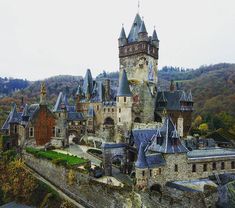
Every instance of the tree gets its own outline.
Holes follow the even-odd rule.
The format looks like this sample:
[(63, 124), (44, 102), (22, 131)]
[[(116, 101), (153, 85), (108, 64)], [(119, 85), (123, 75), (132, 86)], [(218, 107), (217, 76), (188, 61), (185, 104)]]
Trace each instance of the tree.
[(204, 123), (200, 124), (200, 125), (198, 129), (200, 130), (202, 134), (204, 134), (208, 131), (209, 127), (208, 129), (208, 124), (207, 123)]

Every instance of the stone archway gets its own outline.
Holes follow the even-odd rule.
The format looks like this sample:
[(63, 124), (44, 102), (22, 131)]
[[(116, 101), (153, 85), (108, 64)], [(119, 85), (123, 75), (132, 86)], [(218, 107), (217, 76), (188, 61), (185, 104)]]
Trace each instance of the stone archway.
[(79, 144), (81, 137), (81, 136), (78, 130), (72, 129), (71, 128), (68, 132), (68, 138), (69, 144), (76, 143), (74, 144)]
[(105, 125), (109, 126), (114, 125), (114, 121), (111, 117), (107, 117), (106, 119), (105, 117), (104, 124)]

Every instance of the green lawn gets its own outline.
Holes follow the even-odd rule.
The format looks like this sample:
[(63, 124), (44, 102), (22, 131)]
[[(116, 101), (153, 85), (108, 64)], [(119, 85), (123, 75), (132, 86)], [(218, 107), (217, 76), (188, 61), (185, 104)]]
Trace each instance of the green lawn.
[(74, 156), (69, 155), (56, 152), (52, 151), (48, 150), (50, 151), (39, 150), (34, 148), (28, 147), (27, 149), (26, 147), (26, 152), (32, 154), (37, 157), (40, 158), (44, 158), (50, 160), (56, 164), (68, 165), (71, 166), (83, 164), (88, 162), (88, 160)]

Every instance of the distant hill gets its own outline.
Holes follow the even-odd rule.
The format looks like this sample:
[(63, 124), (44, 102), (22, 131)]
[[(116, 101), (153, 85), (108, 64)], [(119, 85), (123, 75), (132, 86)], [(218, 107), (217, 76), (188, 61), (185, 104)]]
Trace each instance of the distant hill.
[[(208, 123), (210, 127), (216, 129), (222, 127), (232, 127), (234, 124), (234, 131), (235, 129), (235, 64), (222, 63), (208, 66), (203, 66), (197, 69), (188, 69), (173, 67), (163, 67), (158, 73), (158, 89), (160, 90), (169, 88), (170, 80), (175, 80), (178, 89), (192, 90), (195, 110), (194, 115), (199, 115), (203, 116), (204, 122)], [(53, 106), (60, 91), (67, 93), (71, 103), (73, 103), (75, 94), (79, 83), (81, 83), (82, 77), (80, 76), (61, 75), (49, 78), (45, 80), (47, 88), (47, 92), (48, 102), (51, 108)], [(10, 102), (16, 102), (19, 106), (23, 96), (26, 103), (32, 103), (39, 102), (40, 86), (40, 81), (31, 82), (25, 81), (28, 87), (23, 88), (19, 91), (11, 94), (11, 97), (0, 98), (0, 126), (1, 124), (1, 118), (5, 118), (6, 114), (5, 111), (10, 111)], [(106, 77), (113, 79), (118, 79), (118, 72), (107, 73), (106, 71), (97, 76), (97, 80)]]
[(24, 89), (30, 85), (30, 82), (26, 80), (20, 79), (9, 78), (5, 77), (5, 78), (0, 77), (0, 97), (8, 96), (17, 91), (20, 91), (18, 90)]

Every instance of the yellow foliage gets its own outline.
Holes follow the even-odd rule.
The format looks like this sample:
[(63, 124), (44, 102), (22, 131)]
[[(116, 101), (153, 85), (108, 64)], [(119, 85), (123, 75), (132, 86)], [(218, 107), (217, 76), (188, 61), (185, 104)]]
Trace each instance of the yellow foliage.
[(70, 169), (67, 178), (68, 176), (68, 183), (69, 185), (73, 185), (76, 181), (76, 175), (74, 170)]
[(208, 131), (208, 124), (207, 123), (203, 123), (199, 126), (199, 130), (204, 132)]

